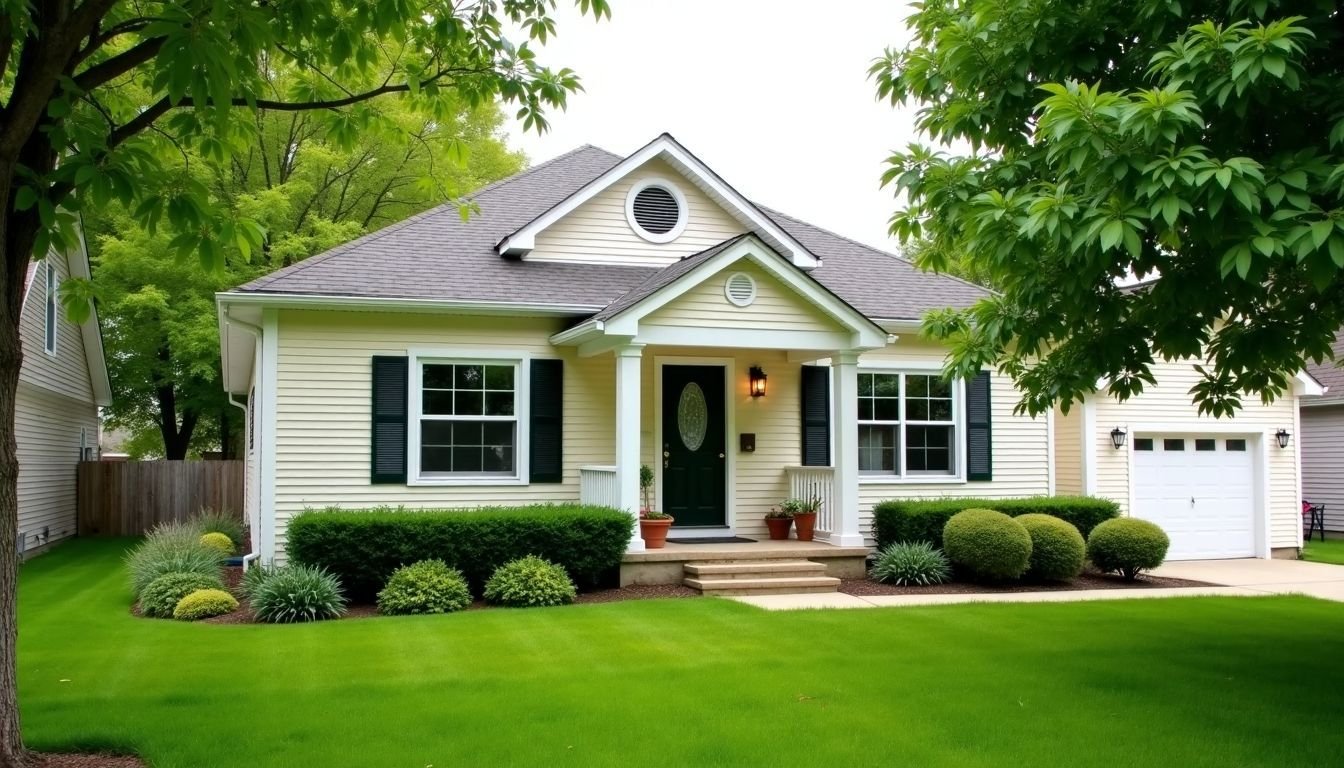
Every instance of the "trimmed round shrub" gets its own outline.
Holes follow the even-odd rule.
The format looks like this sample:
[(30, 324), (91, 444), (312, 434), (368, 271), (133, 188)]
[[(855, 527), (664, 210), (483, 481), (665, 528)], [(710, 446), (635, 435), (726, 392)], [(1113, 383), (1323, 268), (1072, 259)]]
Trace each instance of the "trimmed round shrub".
[(324, 569), (293, 564), (271, 569), (250, 589), (248, 596), (257, 620), (270, 623), (291, 623), (317, 621), (339, 617), (345, 612), (346, 601), (339, 581)]
[(959, 568), (976, 578), (995, 580), (1018, 579), (1027, 571), (1032, 551), (1032, 540), (1026, 529), (1015, 519), (1003, 513), (985, 509), (970, 509), (959, 513), (950, 518), (944, 529), (944, 550), (949, 560)]
[(225, 509), (216, 509), (209, 507), (204, 507), (199, 512), (197, 516), (190, 521), (189, 525), (193, 525), (200, 534), (219, 533), (227, 536), (231, 543), (236, 545), (244, 541), (245, 533), (245, 524), (242, 515)]
[(231, 556), (235, 548), (234, 543), (227, 535), (216, 532), (210, 532), (203, 534), (200, 538), (200, 543), (218, 550), (223, 554), (225, 558)]
[(528, 607), (562, 605), (572, 602), (576, 595), (576, 588), (564, 569), (560, 566), (535, 556), (528, 556), (507, 563), (496, 569), (485, 585), (484, 597), (488, 602), (511, 607)]
[(1050, 515), (1034, 513), (1019, 516), (1015, 518), (1028, 532), (1032, 544), (1027, 577), (1035, 579), (1049, 581), (1068, 581), (1078, 576), (1082, 569), (1086, 553), (1086, 543), (1078, 529), (1071, 523)]
[(163, 574), (188, 572), (220, 578), (225, 555), (218, 550), (202, 543), (200, 539), (201, 534), (189, 524), (171, 523), (157, 527), (147, 535), (144, 541), (129, 553), (126, 560), (134, 596), (138, 599), (151, 582)]
[(951, 565), (943, 552), (935, 548), (928, 542), (921, 541), (892, 544), (878, 552), (871, 576), (876, 581), (905, 586), (926, 586), (944, 583), (951, 578)]
[(200, 589), (192, 592), (182, 598), (177, 604), (172, 615), (175, 620), (194, 621), (230, 613), (237, 609), (239, 605), (238, 601), (227, 592), (221, 589)]
[(1158, 567), (1165, 559), (1170, 544), (1169, 537), (1159, 526), (1148, 521), (1130, 517), (1108, 520), (1097, 526), (1090, 534), (1087, 541), (1087, 557), (1096, 567), (1104, 572), (1118, 572), (1127, 580), (1133, 581), (1141, 571)]
[(172, 618), (178, 602), (184, 597), (198, 590), (215, 589), (223, 589), (223, 584), (218, 577), (189, 572), (177, 572), (160, 575), (146, 587), (139, 600), (141, 611), (144, 616), (156, 618)]
[(431, 559), (398, 568), (390, 577), (386, 586), (378, 594), (377, 600), (379, 612), (390, 615), (448, 613), (466, 608), (471, 602), (471, 593), (461, 572), (451, 568), (441, 560)]

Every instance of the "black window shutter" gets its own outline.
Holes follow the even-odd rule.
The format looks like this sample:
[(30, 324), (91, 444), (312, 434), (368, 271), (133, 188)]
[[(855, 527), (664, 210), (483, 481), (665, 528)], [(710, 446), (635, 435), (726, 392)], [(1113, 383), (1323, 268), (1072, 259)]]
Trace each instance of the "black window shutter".
[(805, 466), (828, 466), (830, 462), (830, 399), (829, 395), (830, 367), (803, 365), (801, 369), (801, 424), (802, 450), (801, 463)]
[(374, 356), (372, 360), (372, 411), (371, 484), (404, 484), (407, 479), (407, 433), (408, 357)]
[(989, 372), (981, 371), (969, 380), (967, 386), (967, 481), (992, 481), (992, 444), (990, 382)]
[(530, 361), (530, 382), (529, 386), (530, 404), (529, 483), (559, 483), (563, 481), (563, 361), (556, 359), (540, 359)]

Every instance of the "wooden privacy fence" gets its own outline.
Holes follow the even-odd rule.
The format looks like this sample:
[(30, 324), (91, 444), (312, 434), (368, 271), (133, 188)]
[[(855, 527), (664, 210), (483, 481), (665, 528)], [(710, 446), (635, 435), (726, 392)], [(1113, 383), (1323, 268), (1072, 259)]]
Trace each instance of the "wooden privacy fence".
[(238, 460), (82, 462), (78, 465), (78, 531), (80, 535), (134, 536), (143, 534), (160, 523), (191, 518), (203, 507), (231, 510), (241, 515), (244, 499), (244, 464)]

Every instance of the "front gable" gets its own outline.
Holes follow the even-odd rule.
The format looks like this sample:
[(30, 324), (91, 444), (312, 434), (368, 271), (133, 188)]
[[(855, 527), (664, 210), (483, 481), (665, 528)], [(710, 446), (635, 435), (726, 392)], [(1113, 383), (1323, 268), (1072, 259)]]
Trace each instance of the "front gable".
[(744, 258), (721, 269), (687, 292), (641, 319), (641, 327), (685, 327), (711, 329), (772, 329), (803, 332), (841, 333), (846, 330), (841, 324), (750, 259)]

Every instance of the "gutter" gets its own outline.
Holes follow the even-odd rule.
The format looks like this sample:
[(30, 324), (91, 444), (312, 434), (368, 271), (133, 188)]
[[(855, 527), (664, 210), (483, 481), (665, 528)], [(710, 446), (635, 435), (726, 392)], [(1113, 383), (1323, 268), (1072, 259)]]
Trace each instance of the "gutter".
[(311, 294), (249, 293), (232, 291), (216, 293), (216, 300), (226, 304), (297, 308), (330, 307), (367, 309), (459, 312), (487, 314), (558, 316), (589, 315), (601, 310), (604, 306), (585, 304), (561, 304), (403, 298), (388, 298)]
[[(232, 317), (229, 306), (225, 305), (223, 311), (226, 325), (235, 324), (256, 337), (260, 343), (262, 329), (258, 326)], [(242, 558), (241, 566), (244, 574), (253, 563), (258, 561), (261, 553), (258, 548), (258, 535), (251, 536), (252, 550)], [(246, 456), (248, 426), (247, 422), (248, 406), (237, 401), (233, 392), (227, 392), (227, 401), (244, 412), (244, 452)], [(228, 366), (227, 358), (229, 346), (226, 340), (223, 346), (225, 358), (223, 362), (226, 370)], [(256, 513), (260, 515), (259, 508)], [(258, 519), (258, 532), (260, 527)]]

